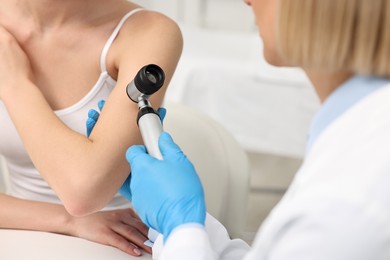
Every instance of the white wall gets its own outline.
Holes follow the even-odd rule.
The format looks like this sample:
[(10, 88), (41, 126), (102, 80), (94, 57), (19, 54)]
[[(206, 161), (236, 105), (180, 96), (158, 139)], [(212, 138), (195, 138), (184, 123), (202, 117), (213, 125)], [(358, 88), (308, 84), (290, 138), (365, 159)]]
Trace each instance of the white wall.
[(243, 0), (209, 0), (205, 2), (203, 10), (203, 25), (209, 28), (216, 29), (228, 30), (243, 31), (253, 31), (255, 28), (254, 18), (251, 9), (245, 4)]
[(250, 8), (241, 0), (159, 0), (135, 0), (133, 1), (144, 7), (159, 11), (167, 15), (181, 23), (197, 26), (205, 28), (226, 30), (245, 31), (251, 31), (255, 30), (253, 15)]

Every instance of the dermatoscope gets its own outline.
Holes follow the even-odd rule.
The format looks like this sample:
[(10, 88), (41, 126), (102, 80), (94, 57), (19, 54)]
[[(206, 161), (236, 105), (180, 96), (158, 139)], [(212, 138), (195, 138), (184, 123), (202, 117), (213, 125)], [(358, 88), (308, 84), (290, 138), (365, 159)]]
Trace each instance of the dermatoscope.
[(141, 68), (133, 80), (127, 86), (126, 91), (129, 98), (134, 102), (138, 104), (139, 111), (138, 109), (137, 123), (140, 130), (143, 141), (148, 153), (155, 158), (162, 160), (163, 158), (159, 149), (158, 141), (160, 135), (163, 131), (162, 123), (159, 114), (153, 108), (149, 100), (150, 96), (159, 90), (163, 85), (165, 78), (165, 73), (160, 67), (154, 64), (150, 64)]

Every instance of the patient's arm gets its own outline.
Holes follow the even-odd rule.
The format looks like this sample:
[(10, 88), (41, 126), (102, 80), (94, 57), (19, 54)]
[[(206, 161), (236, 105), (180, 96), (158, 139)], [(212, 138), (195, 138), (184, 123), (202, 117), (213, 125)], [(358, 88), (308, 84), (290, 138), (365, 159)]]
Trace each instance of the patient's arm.
[(175, 23), (163, 15), (147, 11), (143, 11), (134, 15), (131, 22), (125, 24), (110, 50), (108, 57), (109, 66), (117, 76), (117, 84), (107, 101), (99, 120), (89, 138), (72, 130), (62, 123), (53, 111), (37, 86), (27, 76), (15, 78), (11, 87), (1, 93), (0, 97), (6, 106), (11, 117), (34, 164), (44, 178), (56, 192), (70, 214), (80, 216), (96, 212), (109, 202), (127, 177), (130, 171), (129, 165), (124, 156), (127, 148), (132, 145), (142, 143), (136, 122), (137, 106), (128, 99), (125, 90), (126, 86), (134, 77), (140, 68), (147, 64), (153, 63), (159, 65), (166, 73), (166, 83), (160, 91), (153, 96), (151, 102), (156, 108), (160, 106), (167, 86), (172, 76), (180, 56), (182, 47), (182, 41), (180, 31)]

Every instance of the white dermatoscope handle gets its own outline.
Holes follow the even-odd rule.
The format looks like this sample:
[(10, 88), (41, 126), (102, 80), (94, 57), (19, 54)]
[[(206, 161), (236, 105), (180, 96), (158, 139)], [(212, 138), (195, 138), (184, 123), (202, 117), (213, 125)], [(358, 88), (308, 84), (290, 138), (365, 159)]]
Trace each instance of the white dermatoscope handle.
[(142, 137), (143, 141), (148, 153), (152, 156), (160, 160), (164, 159), (160, 151), (158, 142), (160, 134), (163, 132), (163, 129), (160, 117), (155, 113), (151, 112), (142, 115), (138, 120), (138, 124)]

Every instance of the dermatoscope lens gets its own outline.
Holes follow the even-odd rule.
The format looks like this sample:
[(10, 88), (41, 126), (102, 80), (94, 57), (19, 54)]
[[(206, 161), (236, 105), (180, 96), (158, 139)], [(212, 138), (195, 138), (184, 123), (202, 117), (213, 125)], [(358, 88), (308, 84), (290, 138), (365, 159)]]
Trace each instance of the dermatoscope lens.
[(153, 64), (149, 64), (151, 65), (144, 66), (138, 73), (134, 80), (136, 86), (138, 90), (142, 93), (146, 95), (150, 95), (154, 93), (160, 89), (164, 82), (165, 76), (163, 70), (158, 66)]
[(146, 75), (149, 81), (150, 81), (154, 84), (158, 83), (157, 82), (157, 78), (153, 73), (153, 71), (146, 71)]
[(135, 77), (133, 81), (128, 84), (126, 90), (128, 96), (132, 101), (137, 102), (141, 96), (149, 96), (153, 94), (159, 90), (163, 85), (165, 79), (165, 75), (163, 70), (157, 65), (153, 64), (149, 64), (140, 69), (140, 70)]

